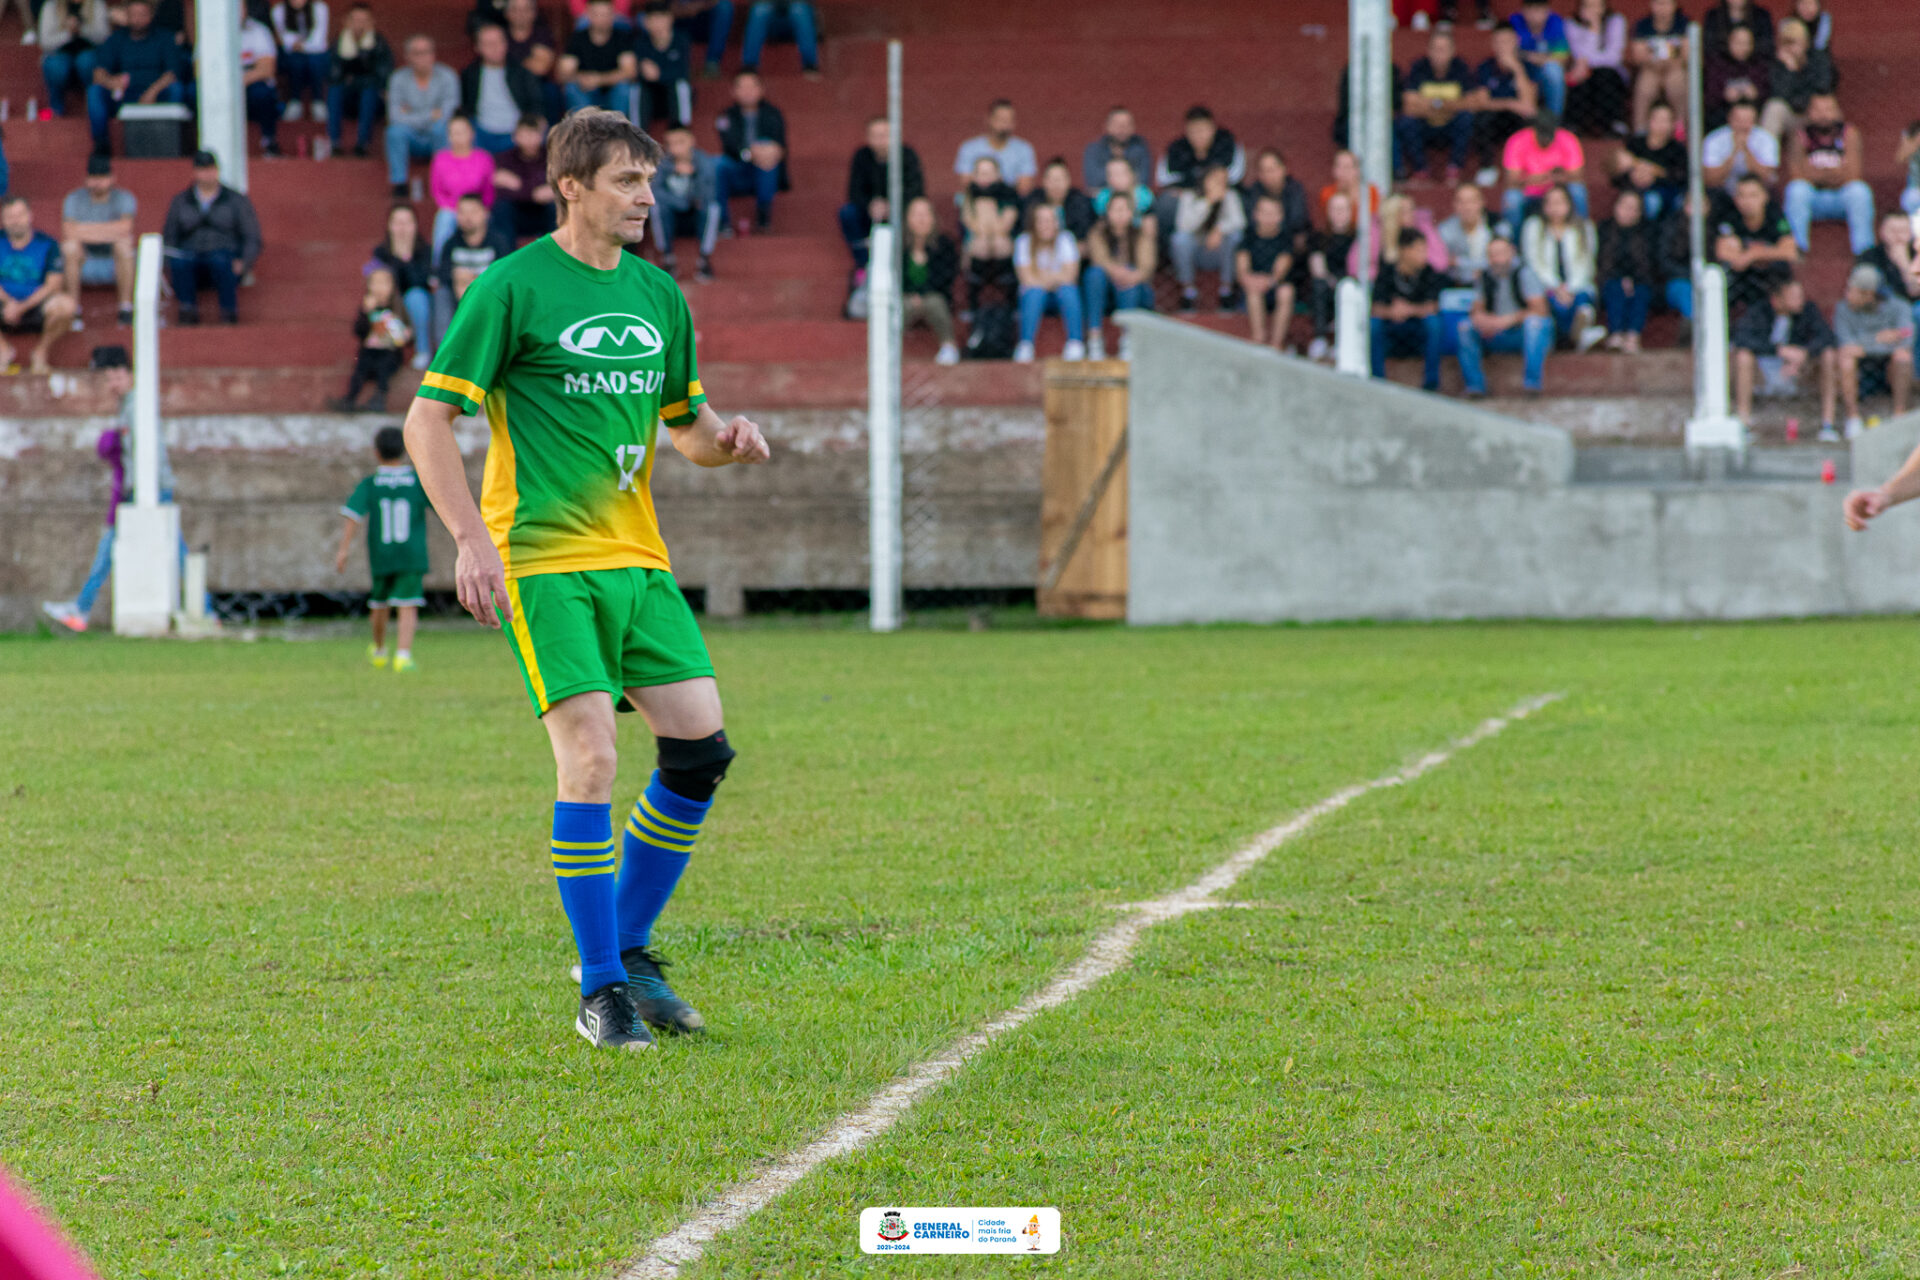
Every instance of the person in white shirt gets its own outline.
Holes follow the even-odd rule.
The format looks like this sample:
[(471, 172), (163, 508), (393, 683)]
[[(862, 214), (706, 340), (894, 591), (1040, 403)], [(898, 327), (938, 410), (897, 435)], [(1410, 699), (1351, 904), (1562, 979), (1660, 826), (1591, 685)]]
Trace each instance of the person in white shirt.
[(1030, 363), (1035, 355), (1034, 341), (1043, 318), (1050, 310), (1060, 315), (1067, 337), (1062, 354), (1067, 361), (1084, 359), (1082, 302), (1078, 282), (1080, 255), (1076, 240), (1062, 228), (1057, 209), (1044, 203), (1033, 210), (1030, 230), (1016, 238), (1013, 261), (1019, 281), (1020, 338), (1014, 354), (1015, 362)]
[(1197, 270), (1205, 269), (1219, 274), (1218, 294), (1224, 310), (1233, 296), (1233, 259), (1246, 225), (1243, 203), (1232, 192), (1229, 170), (1215, 165), (1203, 171), (1197, 188), (1181, 191), (1170, 246), (1175, 273), (1182, 290), (1181, 310), (1189, 313), (1196, 309), (1198, 293), (1195, 284)]
[(329, 8), (326, 0), (279, 0), (271, 9), (272, 25), (281, 47), (288, 87), (285, 118), (291, 121), (302, 120), (305, 100), (311, 98), (312, 118), (323, 123), (327, 117), (326, 96), (330, 62)]
[(1751, 101), (1737, 101), (1730, 106), (1727, 124), (1706, 134), (1701, 143), (1702, 168), (1705, 184), (1709, 189), (1718, 188), (1730, 196), (1741, 178), (1749, 173), (1757, 176), (1771, 192), (1777, 188), (1781, 162), (1779, 144), (1772, 134), (1758, 127), (1758, 109)]
[(1571, 197), (1564, 185), (1555, 185), (1542, 198), (1540, 212), (1525, 221), (1522, 234), (1522, 258), (1545, 289), (1557, 332), (1574, 340), (1579, 350), (1586, 352), (1608, 335), (1605, 326), (1597, 323), (1596, 289), (1597, 232), (1591, 220), (1576, 215)]
[(277, 128), (281, 115), (281, 104), (277, 94), (278, 48), (274, 36), (265, 24), (249, 17), (242, 6), (239, 50), (247, 118), (260, 126), (263, 155), (278, 156), (280, 152), (277, 142)]

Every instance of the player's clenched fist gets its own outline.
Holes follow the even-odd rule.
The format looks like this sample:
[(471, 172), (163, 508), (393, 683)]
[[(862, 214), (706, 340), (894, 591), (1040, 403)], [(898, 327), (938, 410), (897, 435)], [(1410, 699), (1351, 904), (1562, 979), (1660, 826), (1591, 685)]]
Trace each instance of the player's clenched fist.
[(733, 462), (750, 464), (770, 461), (770, 448), (758, 426), (745, 416), (736, 416), (714, 436), (714, 443), (720, 451), (730, 456)]
[(1857, 490), (1849, 494), (1844, 503), (1844, 515), (1848, 527), (1855, 531), (1864, 530), (1869, 522), (1887, 509), (1890, 504), (1888, 497), (1881, 489), (1868, 490)]

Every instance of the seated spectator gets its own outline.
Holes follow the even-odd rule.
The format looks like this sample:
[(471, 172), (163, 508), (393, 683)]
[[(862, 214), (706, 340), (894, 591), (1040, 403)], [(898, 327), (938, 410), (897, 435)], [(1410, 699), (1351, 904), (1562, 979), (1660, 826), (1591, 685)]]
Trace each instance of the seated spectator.
[(1129, 197), (1132, 216), (1136, 225), (1148, 222), (1157, 222), (1155, 197), (1151, 189), (1138, 181), (1136, 172), (1127, 160), (1115, 158), (1108, 161), (1106, 167), (1106, 184), (1092, 194), (1091, 201), (1096, 218), (1103, 217), (1108, 204), (1115, 195), (1122, 194)]
[(1383, 265), (1375, 280), (1372, 296), (1370, 350), (1372, 376), (1383, 379), (1386, 375), (1385, 362), (1391, 356), (1424, 354), (1423, 390), (1437, 391), (1443, 339), (1438, 303), (1447, 281), (1427, 263), (1427, 243), (1422, 232), (1410, 227), (1399, 232), (1395, 261)]
[(1243, 206), (1232, 190), (1229, 171), (1216, 165), (1202, 172), (1198, 189), (1184, 189), (1180, 193), (1170, 245), (1175, 274), (1181, 289), (1180, 309), (1187, 314), (1196, 310), (1198, 293), (1195, 283), (1197, 270), (1217, 272), (1220, 310), (1231, 309), (1234, 287), (1234, 256), (1246, 224)]
[(513, 134), (523, 116), (540, 116), (545, 108), (545, 93), (536, 77), (508, 60), (508, 35), (502, 26), (486, 24), (475, 35), (476, 57), (461, 74), (461, 113), (471, 125), (475, 146), (489, 155), (499, 155), (513, 147)]
[(1538, 213), (1526, 220), (1522, 233), (1522, 257), (1546, 290), (1548, 304), (1558, 334), (1585, 352), (1605, 338), (1608, 331), (1596, 321), (1596, 265), (1597, 237), (1593, 224), (1577, 210), (1567, 188), (1557, 184), (1544, 195)]
[(495, 197), (494, 157), (474, 145), (474, 131), (470, 120), (463, 114), (456, 114), (449, 123), (446, 148), (433, 155), (429, 170), (428, 191), (436, 207), (432, 230), (432, 244), (435, 254), (455, 230), (457, 204), (466, 196), (475, 196), (489, 211)]
[(1226, 171), (1230, 185), (1242, 181), (1245, 169), (1245, 154), (1231, 132), (1219, 127), (1209, 109), (1197, 104), (1187, 111), (1182, 135), (1171, 143), (1162, 158), (1157, 185), (1195, 191), (1205, 170), (1219, 167)]
[(1913, 229), (1906, 214), (1889, 213), (1881, 220), (1878, 243), (1858, 259), (1857, 264), (1871, 267), (1880, 275), (1882, 293), (1911, 307), (1915, 321), (1920, 323), (1920, 273), (1916, 273)]
[(406, 198), (409, 161), (414, 158), (428, 159), (447, 145), (448, 123), (460, 106), (460, 82), (451, 69), (437, 62), (434, 43), (429, 37), (416, 34), (405, 45), (406, 66), (395, 71), (388, 81), (385, 143), (390, 184), (395, 198)]
[(615, 32), (615, 5), (609, 0), (586, 0), (586, 26), (575, 31), (558, 63), (557, 74), (568, 111), (591, 106), (606, 109), (628, 116), (634, 116), (638, 66), (630, 36)]
[(434, 329), (437, 334), (445, 335), (457, 305), (473, 281), (497, 260), (512, 252), (513, 246), (491, 230), (488, 208), (478, 196), (469, 194), (461, 199), (456, 210), (456, 231), (435, 253)]
[[(1321, 188), (1318, 194), (1318, 202), (1323, 218), (1327, 216), (1328, 204), (1335, 193), (1347, 195), (1357, 213), (1360, 203), (1361, 172), (1358, 158), (1350, 151), (1341, 151), (1334, 154), (1331, 171), (1332, 181)], [(1377, 187), (1370, 183), (1365, 185), (1369, 214), (1377, 218), (1380, 208), (1380, 193)]]
[(1350, 274), (1348, 263), (1353, 253), (1356, 236), (1356, 208), (1352, 197), (1343, 192), (1335, 192), (1324, 203), (1325, 228), (1310, 230), (1308, 240), (1308, 296), (1313, 335), (1309, 347), (1309, 358), (1320, 362), (1329, 358), (1334, 330), (1338, 282)]
[(356, 138), (352, 153), (356, 158), (368, 155), (373, 128), (381, 108), (381, 97), (394, 72), (394, 54), (386, 38), (375, 27), (371, 7), (365, 0), (357, 0), (348, 10), (344, 27), (334, 45), (328, 73), (326, 121), (330, 145), (336, 154), (340, 153), (344, 118), (350, 111), (355, 121)]
[[(541, 13), (534, 0), (508, 0), (503, 15), (508, 41), (508, 64), (522, 68), (545, 85), (556, 69), (561, 45), (556, 39), (545, 15)], [(557, 107), (561, 101), (556, 94), (548, 104)]]
[(1647, 133), (1632, 136), (1614, 155), (1614, 185), (1619, 190), (1630, 190), (1640, 197), (1641, 210), (1647, 220), (1653, 221), (1678, 208), (1686, 193), (1689, 176), (1687, 147), (1676, 136), (1677, 118), (1672, 107), (1661, 101), (1649, 112)]
[(1251, 225), (1254, 204), (1262, 197), (1271, 197), (1280, 202), (1283, 212), (1283, 227), (1298, 238), (1295, 257), (1303, 267), (1304, 236), (1311, 223), (1311, 213), (1305, 188), (1290, 172), (1283, 154), (1277, 148), (1266, 148), (1257, 153), (1252, 166), (1251, 178), (1239, 191), (1246, 220)]
[(743, 35), (742, 64), (744, 68), (757, 70), (763, 48), (768, 40), (793, 40), (799, 54), (803, 74), (811, 78), (817, 77), (819, 60), (817, 34), (818, 25), (813, 6), (808, 0), (756, 0), (749, 10)]
[(1628, 186), (1617, 193), (1612, 217), (1600, 224), (1596, 268), (1606, 320), (1608, 348), (1630, 354), (1638, 353), (1653, 300), (1662, 292), (1664, 279), (1659, 227), (1645, 217), (1640, 193)]
[(1059, 215), (1063, 228), (1077, 240), (1082, 239), (1093, 226), (1097, 218), (1088, 195), (1073, 185), (1070, 166), (1064, 157), (1054, 157), (1043, 168), (1040, 186), (1029, 195), (1024, 203), (1021, 218), (1022, 225), (1031, 225), (1032, 212), (1041, 204), (1051, 205)]
[(643, 128), (663, 120), (672, 125), (691, 125), (693, 104), (691, 43), (686, 34), (675, 29), (671, 4), (664, 0), (651, 0), (643, 13), (640, 33), (635, 44), (640, 86), (639, 122)]
[(675, 25), (693, 41), (705, 43), (705, 59), (702, 75), (709, 79), (718, 77), (734, 14), (733, 0), (674, 0)]
[[(392, 272), (378, 267), (365, 276), (366, 286), (353, 327), (358, 345), (346, 395), (331, 405), (336, 412), (385, 411), (390, 379), (400, 369), (406, 347), (413, 337)], [(375, 388), (375, 395), (366, 405), (360, 402), (361, 393), (370, 382)]]
[(1920, 121), (1916, 121), (1903, 130), (1896, 152), (1896, 164), (1905, 169), (1905, 186), (1900, 198), (1900, 203), (1903, 210), (1909, 213), (1920, 212)]
[(1887, 296), (1881, 274), (1869, 265), (1857, 265), (1850, 274), (1845, 295), (1836, 307), (1833, 324), (1837, 345), (1839, 390), (1846, 416), (1845, 437), (1852, 440), (1866, 428), (1859, 414), (1863, 373), (1871, 373), (1890, 388), (1895, 416), (1906, 413), (1913, 372), (1915, 326), (1912, 311), (1904, 300)]
[(1628, 59), (1634, 69), (1632, 127), (1634, 132), (1645, 132), (1650, 111), (1656, 101), (1665, 101), (1677, 109), (1687, 101), (1688, 47), (1689, 20), (1678, 8), (1677, 0), (1649, 0), (1649, 14), (1634, 24)]
[[(854, 152), (850, 163), (846, 202), (838, 213), (841, 231), (855, 262), (856, 269), (864, 271), (868, 265), (870, 232), (874, 224), (891, 221), (888, 203), (891, 127), (886, 116), (873, 116), (866, 123), (866, 144)], [(921, 163), (914, 149), (902, 144), (902, 198), (908, 205), (926, 193)]]
[(1549, 0), (1522, 0), (1519, 10), (1509, 19), (1519, 38), (1519, 52), (1540, 92), (1542, 109), (1559, 118), (1565, 115), (1567, 90), (1566, 74), (1570, 57), (1567, 31), (1564, 21), (1552, 11)]
[[(634, 0), (611, 0), (613, 27), (624, 37), (630, 37), (633, 29)], [(567, 0), (569, 13), (573, 21), (573, 28), (576, 33), (591, 26), (591, 0)], [(481, 4), (490, 4), (490, 19), (498, 23), (504, 16), (504, 0), (481, 0)], [(483, 22), (488, 19), (480, 17), (479, 21)]]
[(1790, 279), (1800, 256), (1787, 220), (1774, 205), (1762, 180), (1750, 173), (1738, 180), (1731, 204), (1716, 228), (1714, 259), (1728, 269), (1728, 302), (1730, 313), (1761, 303), (1781, 284)]
[(1467, 396), (1478, 399), (1488, 393), (1483, 367), (1484, 352), (1520, 353), (1524, 355), (1523, 388), (1531, 394), (1542, 391), (1544, 366), (1554, 342), (1554, 324), (1549, 315), (1545, 288), (1529, 267), (1520, 261), (1512, 240), (1497, 234), (1487, 244), (1487, 268), (1476, 282), (1471, 312), (1457, 323), (1458, 357)]
[(96, 48), (108, 39), (113, 29), (106, 0), (46, 0), (39, 13), (38, 30), (42, 71), (46, 89), (46, 105), (56, 117), (64, 117), (67, 92), (76, 87), (84, 93), (93, 82), (93, 72), (97, 64)]
[(1528, 129), (1514, 134), (1508, 141), (1502, 159), (1506, 186), (1502, 213), (1509, 226), (1520, 227), (1537, 208), (1547, 191), (1556, 186), (1565, 186), (1572, 200), (1574, 215), (1585, 219), (1589, 205), (1583, 177), (1585, 158), (1580, 142), (1550, 113), (1542, 112)]
[(111, 159), (103, 154), (88, 157), (85, 184), (67, 195), (63, 204), (61, 240), (65, 284), (77, 317), (82, 286), (111, 287), (117, 289), (119, 325), (131, 326), (135, 262), (134, 248), (137, 201), (133, 194), (115, 183)]
[(1783, 143), (1799, 125), (1814, 95), (1833, 93), (1837, 87), (1837, 77), (1831, 57), (1826, 51), (1811, 49), (1807, 27), (1796, 18), (1788, 18), (1779, 25), (1765, 102), (1760, 117), (1760, 127)]
[(1022, 198), (1033, 188), (1038, 178), (1037, 157), (1030, 143), (1012, 133), (1016, 124), (1015, 110), (1010, 100), (998, 99), (989, 106), (986, 132), (963, 142), (956, 153), (953, 173), (965, 179), (975, 173), (976, 161), (984, 156), (994, 160), (1002, 180), (1012, 186)]
[(1262, 346), (1270, 340), (1276, 350), (1286, 351), (1295, 304), (1295, 289), (1291, 281), (1297, 242), (1286, 226), (1282, 202), (1269, 194), (1256, 199), (1251, 227), (1235, 251), (1235, 276), (1246, 300), (1251, 341)]
[(1715, 129), (1724, 124), (1731, 106), (1737, 102), (1760, 103), (1770, 85), (1771, 59), (1756, 52), (1754, 31), (1742, 26), (1731, 29), (1729, 46), (1719, 51), (1708, 51), (1704, 73), (1704, 110), (1708, 129)]
[(1835, 421), (1839, 359), (1833, 331), (1819, 309), (1806, 300), (1801, 283), (1789, 277), (1775, 281), (1768, 293), (1746, 309), (1733, 325), (1735, 415), (1750, 426), (1756, 385), (1763, 395), (1792, 395), (1798, 391), (1798, 379), (1811, 363), (1818, 362), (1821, 403), (1820, 441), (1832, 443), (1841, 440)]
[(1758, 53), (1763, 57), (1771, 57), (1774, 45), (1774, 23), (1769, 10), (1752, 0), (1723, 0), (1707, 11), (1703, 19), (1703, 44), (1709, 59), (1717, 52), (1726, 52), (1732, 45), (1732, 31), (1743, 28), (1751, 31)]
[(1083, 321), (1078, 283), (1080, 256), (1076, 242), (1063, 228), (1053, 207), (1044, 205), (1036, 209), (1032, 226), (1015, 241), (1013, 259), (1019, 282), (1020, 337), (1013, 359), (1019, 363), (1031, 363), (1035, 354), (1034, 343), (1042, 318), (1051, 311), (1059, 315), (1067, 335), (1061, 358), (1073, 362), (1084, 358)]
[(397, 202), (389, 211), (386, 237), (372, 252), (370, 266), (386, 270), (394, 279), (395, 287), (409, 318), (415, 346), (414, 368), (421, 370), (428, 368), (434, 348), (432, 292), (435, 266), (431, 249), (420, 235), (417, 217), (411, 204)]
[(1451, 279), (1458, 286), (1474, 285), (1489, 263), (1488, 248), (1496, 235), (1505, 234), (1494, 227), (1487, 217), (1483, 192), (1476, 184), (1469, 182), (1457, 185), (1453, 197), (1453, 213), (1438, 226), (1438, 234), (1447, 251)]
[(1749, 175), (1756, 177), (1769, 192), (1778, 184), (1780, 170), (1780, 147), (1773, 135), (1757, 127), (1758, 112), (1753, 103), (1739, 102), (1731, 106), (1726, 124), (1706, 135), (1702, 141), (1703, 179), (1711, 194), (1731, 196), (1740, 180)]
[(278, 65), (278, 47), (272, 32), (265, 24), (247, 16), (243, 7), (238, 46), (247, 119), (260, 128), (262, 155), (278, 156), (277, 131), (282, 109), (277, 87)]
[(1568, 93), (1565, 120), (1578, 133), (1594, 136), (1626, 131), (1627, 108), (1630, 98), (1627, 77), (1628, 24), (1624, 16), (1613, 11), (1610, 0), (1575, 0), (1574, 15), (1566, 24), (1570, 63), (1566, 76)]
[(190, 78), (189, 65), (173, 33), (155, 26), (153, 0), (126, 0), (126, 26), (115, 29), (97, 52), (92, 83), (87, 92), (89, 121), (94, 151), (108, 152), (110, 122), (125, 104), (181, 103), (185, 101), (183, 81)]
[(221, 183), (217, 156), (203, 149), (192, 157), (192, 184), (173, 198), (167, 213), (163, 233), (163, 244), (173, 291), (178, 305), (177, 322), (184, 327), (199, 324), (198, 294), (202, 278), (209, 280), (215, 290), (223, 323), (237, 324), (238, 285), (252, 268), (262, 249), (259, 220), (248, 197)]
[(921, 194), (908, 201), (904, 222), (902, 291), (903, 327), (910, 330), (915, 324), (925, 324), (940, 342), (935, 361), (943, 366), (957, 363), (959, 358), (952, 311), (952, 292), (958, 270), (959, 252), (952, 239), (939, 229), (931, 201)]
[(1465, 107), (1473, 85), (1473, 75), (1465, 62), (1457, 57), (1452, 30), (1440, 29), (1429, 35), (1427, 54), (1412, 64), (1405, 79), (1406, 86), (1394, 124), (1398, 140), (1400, 178), (1425, 167), (1429, 148), (1443, 146), (1447, 153), (1446, 182), (1457, 185), (1470, 159), (1473, 137), (1473, 113)]
[[(1136, 218), (1130, 195), (1120, 190), (1112, 194), (1098, 223), (1086, 236), (1088, 262), (1082, 278), (1090, 355), (1092, 359), (1106, 359), (1104, 320), (1110, 309), (1153, 310), (1153, 278), (1158, 262), (1157, 238), (1151, 221)], [(1128, 344), (1123, 336), (1121, 358), (1128, 358)]]
[(328, 80), (330, 49), (329, 7), (326, 0), (278, 0), (271, 8), (272, 29), (280, 49), (282, 68), (287, 78), (286, 120), (302, 120), (309, 100), (315, 120), (326, 121), (328, 114), (325, 97)]
[(1844, 219), (1848, 226), (1851, 250), (1856, 256), (1867, 252), (1875, 242), (1873, 193), (1863, 178), (1864, 144), (1856, 126), (1844, 121), (1837, 98), (1824, 92), (1810, 99), (1805, 121), (1789, 141), (1787, 167), (1790, 179), (1784, 192), (1784, 211), (1801, 254), (1808, 253), (1811, 221)]
[(1430, 211), (1416, 204), (1405, 194), (1397, 192), (1383, 201), (1380, 219), (1374, 233), (1376, 243), (1381, 246), (1380, 257), (1384, 262), (1396, 259), (1399, 234), (1403, 228), (1411, 227), (1419, 231), (1427, 243), (1427, 264), (1444, 278), (1448, 276), (1450, 264), (1445, 243), (1438, 233), (1438, 227)]
[(736, 195), (752, 194), (755, 204), (755, 228), (763, 230), (769, 226), (773, 198), (788, 185), (785, 159), (787, 151), (784, 118), (778, 108), (765, 100), (763, 83), (756, 71), (744, 70), (735, 75), (732, 88), (733, 102), (716, 124), (720, 143), (718, 172), (724, 220), (728, 219), (723, 207)]
[(1003, 181), (993, 157), (983, 155), (976, 162), (970, 179), (957, 198), (960, 208), (964, 242), (971, 243), (977, 235), (984, 233), (990, 242), (997, 244), (1004, 238), (1007, 257), (1011, 255), (1012, 238), (1020, 225), (1021, 203), (1018, 193)]
[(1138, 134), (1133, 113), (1126, 106), (1115, 106), (1108, 111), (1104, 134), (1086, 146), (1083, 156), (1083, 180), (1088, 188), (1096, 188), (1104, 181), (1109, 160), (1116, 159), (1126, 160), (1136, 175), (1152, 174), (1153, 161), (1150, 147), (1144, 138)]
[[(31, 208), (25, 198), (14, 194), (0, 201), (0, 334), (37, 336), (28, 371), (39, 376), (50, 372), (50, 355), (57, 341), (69, 331), (75, 314), (74, 300), (64, 286), (65, 266), (58, 241), (34, 228)], [(16, 350), (0, 337), (0, 365), (9, 374), (19, 373)]]
[(1499, 179), (1499, 167), (1507, 141), (1538, 114), (1539, 93), (1519, 52), (1518, 34), (1509, 25), (1495, 28), (1492, 35), (1492, 55), (1475, 69), (1475, 89), (1466, 106), (1474, 113), (1475, 146), (1483, 170), (1477, 175), (1482, 186), (1489, 186)]
[(661, 256), (661, 267), (671, 275), (678, 271), (673, 245), (676, 236), (694, 236), (699, 244), (696, 280), (704, 284), (713, 280), (711, 256), (719, 236), (722, 209), (718, 194), (717, 166), (713, 158), (697, 148), (691, 128), (676, 125), (667, 132), (664, 158), (653, 182), (655, 205), (652, 216), (655, 244)]
[[(518, 120), (512, 136), (514, 145), (495, 159), (493, 178), (495, 192), (489, 218), (494, 230), (503, 241), (516, 245), (521, 238), (542, 236), (556, 229), (556, 196), (547, 178), (546, 121), (537, 115), (527, 115)], [(664, 177), (655, 179), (655, 197), (658, 201)]]
[(1822, 0), (1793, 0), (1789, 7), (1792, 16), (1802, 22), (1809, 35), (1811, 50), (1826, 52), (1831, 51), (1832, 29), (1832, 19)]

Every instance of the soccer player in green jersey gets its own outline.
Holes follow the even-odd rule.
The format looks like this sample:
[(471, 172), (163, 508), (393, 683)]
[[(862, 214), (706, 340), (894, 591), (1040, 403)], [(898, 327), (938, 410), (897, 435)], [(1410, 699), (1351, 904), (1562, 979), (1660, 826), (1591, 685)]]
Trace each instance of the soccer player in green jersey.
[(335, 572), (343, 572), (354, 539), (362, 525), (366, 525), (371, 588), (369, 603), (372, 637), (367, 656), (376, 669), (389, 666), (386, 643), (389, 608), (396, 612), (396, 650), (390, 662), (397, 673), (416, 669), (411, 651), (420, 607), (424, 604), (423, 581), (429, 566), (426, 529), (427, 500), (413, 467), (407, 462), (403, 432), (388, 426), (375, 433), (374, 449), (378, 464), (376, 471), (361, 480), (341, 510), (343, 526), (335, 562)]
[[(405, 439), (428, 495), (458, 544), (456, 582), (460, 603), (485, 625), (506, 628), (532, 703), (550, 737), (558, 778), (551, 842), (552, 865), (581, 959), (577, 1031), (596, 1047), (646, 1049), (655, 1030), (694, 1033), (705, 1021), (664, 982), (650, 930), (682, 875), (716, 787), (734, 754), (727, 741), (716, 682), (700, 631), (673, 578), (648, 488), (662, 421), (677, 452), (701, 467), (766, 462), (771, 453), (757, 425), (741, 416), (724, 423), (707, 403), (697, 372), (690, 308), (670, 276), (624, 249), (643, 240), (661, 148), (619, 113), (583, 108), (556, 125), (548, 141), (548, 179), (556, 196), (557, 230), (491, 265), (465, 293), (406, 419)], [(626, 820), (617, 878), (611, 803), (616, 767), (616, 710), (638, 710), (656, 738), (657, 770)], [(491, 433), (480, 504), (469, 491), (451, 423), (459, 413), (484, 414)]]

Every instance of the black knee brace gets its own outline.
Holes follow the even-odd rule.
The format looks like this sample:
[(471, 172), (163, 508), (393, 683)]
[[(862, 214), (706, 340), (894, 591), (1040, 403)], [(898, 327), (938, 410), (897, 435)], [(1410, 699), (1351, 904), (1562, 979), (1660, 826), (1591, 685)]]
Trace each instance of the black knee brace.
[(735, 755), (723, 730), (704, 739), (684, 739), (657, 737), (657, 766), (662, 783), (675, 794), (697, 802), (709, 801)]

